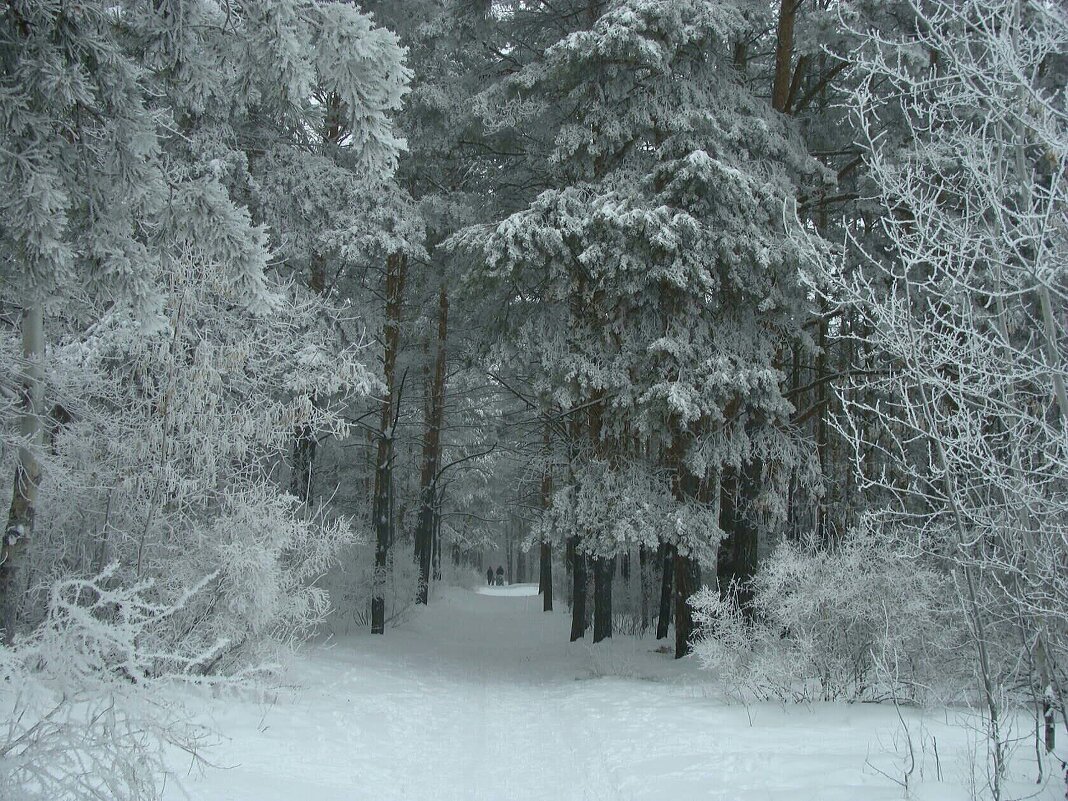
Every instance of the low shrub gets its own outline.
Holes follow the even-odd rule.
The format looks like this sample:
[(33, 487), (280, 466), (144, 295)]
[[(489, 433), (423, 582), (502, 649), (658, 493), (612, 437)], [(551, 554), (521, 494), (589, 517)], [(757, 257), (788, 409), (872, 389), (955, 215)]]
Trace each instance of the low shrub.
[[(339, 624), (361, 628), (370, 626), (374, 570), (374, 544), (369, 542), (347, 547), (341, 555), (340, 562), (324, 580), (323, 585), (329, 592), (333, 607), (333, 629), (337, 629)], [(411, 619), (420, 583), (419, 564), (415, 561), (413, 548), (410, 542), (398, 541), (389, 549), (384, 577), (385, 621), (387, 626), (397, 626)]]
[(706, 669), (716, 672), (725, 683), (739, 691), (766, 699), (924, 702), (932, 693), (947, 689), (956, 670), (953, 653), (967, 629), (956, 605), (952, 580), (928, 560), (868, 528), (860, 528), (830, 549), (784, 542), (764, 563), (752, 583), (753, 599), (748, 609), (739, 608), (737, 587), (723, 593), (705, 588), (691, 599), (699, 629), (693, 648)]
[[(191, 590), (175, 605), (165, 607), (148, 600), (149, 581), (125, 588), (114, 585), (114, 565), (92, 579), (57, 580), (50, 586), (48, 608), (42, 624), (10, 645), (0, 645), (0, 706), (5, 722), (0, 731), (0, 797), (28, 801), (145, 801), (158, 798), (167, 773), (164, 755), (168, 747), (179, 747), (195, 757), (206, 730), (188, 723), (180, 708), (159, 692), (163, 685), (176, 680), (201, 681), (199, 667), (214, 658), (218, 647), (200, 652), (163, 650), (157, 633), (201, 587)], [(234, 679), (217, 679), (213, 683), (235, 683)]]

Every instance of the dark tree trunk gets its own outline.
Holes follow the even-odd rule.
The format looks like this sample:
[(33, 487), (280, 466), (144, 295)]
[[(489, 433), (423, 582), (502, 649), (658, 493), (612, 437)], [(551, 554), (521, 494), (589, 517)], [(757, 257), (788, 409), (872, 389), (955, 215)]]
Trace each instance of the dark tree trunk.
[(740, 476), (735, 470), (724, 475), (721, 497), (720, 526), (727, 536), (721, 547), (721, 555), (718, 565), (718, 579), (722, 593), (734, 592), (742, 612), (749, 615), (752, 598), (751, 581), (756, 572), (758, 561), (758, 527), (752, 516), (751, 507), (759, 488), (760, 464), (750, 463), (742, 468)]
[(590, 555), (588, 553), (585, 558), (585, 574), (586, 580), (585, 584), (584, 625), (584, 630), (589, 630), (593, 624), (594, 603), (593, 599), (594, 589), (594, 573)]
[[(674, 561), (676, 658), (680, 658), (690, 653), (690, 641), (693, 628), (692, 610), (688, 601), (700, 584), (699, 567), (693, 555), (679, 553), (677, 548)], [(675, 500), (682, 504), (701, 503), (701, 477), (692, 473), (685, 462), (685, 455), (692, 440), (692, 434), (678, 434), (669, 456), (674, 472), (672, 490)]]
[(375, 566), (372, 588), (371, 611), (371, 632), (383, 635), (385, 627), (385, 582), (389, 550), (393, 540), (393, 456), (396, 421), (396, 406), (400, 405), (396, 393), (396, 366), (400, 342), (400, 326), (407, 259), (403, 253), (396, 253), (387, 258), (385, 320), (383, 336), (384, 344), (384, 380), (387, 388), (381, 404), (381, 428), (378, 440), (373, 509), (374, 527), (376, 533)]
[[(815, 380), (819, 382), (816, 388), (815, 402), (818, 408), (816, 415), (815, 426), (816, 450), (822, 476), (830, 476), (832, 468), (828, 455), (829, 449), (827, 425), (829, 396), (826, 378), (828, 372), (827, 365), (827, 345), (828, 325), (825, 315), (819, 320), (818, 341), (819, 351), (816, 358)], [(828, 524), (828, 498), (826, 494), (819, 497), (816, 527), (817, 535), (826, 545), (830, 545), (830, 536), (831, 530)]]
[(446, 348), (449, 303), (446, 286), (442, 283), (439, 293), (437, 335), (432, 369), (427, 382), (427, 400), (425, 414), (425, 430), (423, 442), (419, 515), (415, 535), (415, 556), (420, 568), (420, 585), (417, 603), (427, 604), (431, 577), (432, 553), (436, 539), (433, 535), (435, 512), (437, 505), (437, 478), (440, 466), (441, 448), (441, 431), (443, 423), (445, 402)]
[(371, 619), (371, 633), (383, 635), (385, 626), (385, 583), (389, 549), (392, 538), (392, 527), (393, 523), (391, 509), (393, 452), (391, 435), (386, 429), (379, 438), (378, 459), (375, 475), (375, 492), (373, 504), (374, 527), (376, 535), (375, 560), (375, 570), (372, 582)]
[(735, 515), (737, 481), (734, 469), (725, 468), (721, 475), (721, 490), (719, 524), (724, 534), (724, 538), (720, 545), (717, 563), (717, 579), (721, 595), (725, 597), (735, 589), (731, 583), (734, 577), (734, 568), (736, 540), (735, 535)]
[[(571, 642), (584, 637), (588, 625), (587, 602), (587, 555), (580, 550), (581, 538), (573, 533), (567, 540), (567, 545), (571, 563), (572, 578), (571, 589), (571, 604), (572, 622), (570, 638)], [(568, 424), (569, 434), (569, 470), (571, 481), (575, 481), (576, 465), (581, 436), (582, 424), (578, 415), (574, 413)], [(570, 300), (572, 318), (579, 316), (577, 295)]]
[(772, 95), (772, 107), (778, 111), (787, 112), (793, 71), (792, 62), (795, 17), (799, 0), (781, 0), (777, 29), (777, 38)]
[(432, 573), (434, 581), (441, 581), (442, 577), (441, 568), (441, 555), (442, 551), (441, 528), (441, 518), (440, 505), (436, 505), (433, 519), (432, 540)]
[[(549, 541), (543, 541), (540, 546), (539, 592), (543, 598), (543, 611), (549, 612), (553, 609), (552, 547)], [(552, 499), (552, 458), (550, 428), (547, 422), (543, 428), (543, 444), (546, 462), (541, 481), (541, 505), (543, 512), (547, 512), (551, 505)]]
[(434, 543), (434, 503), (435, 487), (432, 479), (429, 484), (421, 487), (419, 515), (416, 526), (414, 547), (416, 560), (419, 566), (420, 574), (420, 580), (416, 602), (424, 605), (428, 603), (432, 558)]
[(313, 491), (312, 473), (317, 449), (317, 439), (313, 430), (310, 426), (302, 424), (297, 426), (293, 445), (292, 468), (290, 492), (305, 505), (310, 504)]
[(21, 597), (26, 583), (19, 580), (25, 568), (23, 564), (27, 544), (33, 533), (36, 511), (36, 493), (39, 474), (35, 460), (31, 458), (16, 462), (13, 495), (3, 540), (0, 544), (0, 600), (2, 604), (2, 617), (0, 623), (3, 629), (3, 639), (6, 644), (11, 645), (16, 630)]
[[(587, 560), (587, 590), (586, 625), (594, 627), (594, 643), (611, 636), (611, 586), (612, 576), (608, 565), (612, 564), (614, 569), (614, 558), (611, 562), (602, 552), (591, 552)], [(599, 396), (588, 407), (588, 430), (591, 452), (599, 459), (609, 458), (607, 441), (602, 437), (602, 427), (604, 404), (603, 398)], [(597, 546), (596, 538), (591, 538), (592, 543)], [(606, 612), (608, 617), (604, 618)]]
[(574, 576), (575, 554), (575, 537), (568, 537), (565, 544), (564, 566), (565, 570), (565, 580), (566, 600), (569, 608), (573, 610), (574, 604), (574, 594), (575, 580)]
[(540, 548), (539, 592), (543, 597), (543, 611), (549, 612), (553, 611), (552, 555), (551, 544), (547, 542), (542, 542)]
[[(318, 442), (315, 431), (308, 424), (297, 424), (294, 434), (291, 481), (291, 493), (306, 505), (310, 503), (313, 496), (313, 472)], [(325, 115), (322, 133), (322, 146), (328, 150), (336, 146), (343, 135), (341, 121), (341, 96), (336, 93), (331, 93), (326, 97), (324, 107)], [(324, 295), (326, 290), (326, 260), (323, 254), (313, 251), (311, 260), (308, 285), (311, 292), (320, 296)], [(313, 396), (312, 403), (317, 402)]]
[(748, 62), (748, 50), (746, 42), (735, 42), (733, 46), (733, 63), (736, 69), (743, 73), (746, 71)]
[[(293, 450), (290, 492), (304, 504), (310, 504), (313, 492), (313, 472), (318, 442), (315, 432), (311, 426), (303, 423), (296, 426)], [(325, 259), (317, 253), (312, 257), (309, 281), (309, 289), (317, 295), (322, 295), (325, 291)], [(314, 406), (316, 401), (313, 395), (312, 402)]]
[(759, 481), (761, 466), (753, 461), (743, 467), (739, 483), (738, 499), (735, 508), (734, 536), (735, 540), (733, 577), (738, 582), (739, 590), (738, 599), (743, 612), (750, 616), (753, 595), (752, 580), (757, 572), (759, 553), (759, 528), (755, 519), (752, 507), (759, 492)]
[(675, 658), (680, 658), (691, 652), (691, 637), (694, 629), (692, 611), (688, 601), (700, 586), (700, 572), (698, 563), (691, 557), (676, 554), (675, 561), (675, 626), (676, 641)]
[(650, 617), (650, 562), (648, 550), (644, 544), (639, 544), (639, 551), (640, 606), (641, 634), (644, 635), (648, 628)]
[(593, 642), (597, 643), (607, 638), (611, 638), (613, 633), (612, 596), (612, 587), (616, 564), (616, 557), (597, 557), (593, 559), (594, 569), (594, 627)]
[(672, 591), (674, 579), (675, 546), (668, 543), (661, 543), (657, 559), (662, 569), (661, 578), (661, 589), (656, 639), (662, 639), (667, 638), (672, 614)]
[(572, 537), (569, 546), (573, 553), (572, 564), (573, 587), (572, 592), (572, 624), (570, 638), (571, 642), (584, 637), (587, 625), (586, 606), (586, 586), (587, 582), (586, 569), (586, 557), (578, 548), (578, 537)]

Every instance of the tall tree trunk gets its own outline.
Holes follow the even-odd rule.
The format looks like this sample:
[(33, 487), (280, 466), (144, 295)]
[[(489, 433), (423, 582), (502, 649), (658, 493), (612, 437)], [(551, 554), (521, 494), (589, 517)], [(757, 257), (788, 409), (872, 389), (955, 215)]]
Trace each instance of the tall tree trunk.
[(792, 80), (792, 60), (795, 16), (799, 0), (781, 0), (777, 29), (777, 38), (772, 95), (772, 107), (778, 111), (786, 113)]
[[(313, 472), (318, 443), (316, 433), (310, 425), (302, 423), (295, 428), (290, 492), (305, 505), (310, 504), (313, 496)], [(324, 105), (325, 114), (321, 145), (324, 152), (330, 153), (344, 136), (341, 120), (341, 96), (337, 93), (330, 93), (326, 98)], [(320, 297), (326, 292), (326, 260), (323, 253), (313, 252), (311, 261), (308, 285), (310, 291)], [(313, 395), (312, 404), (317, 403)]]
[(543, 597), (543, 611), (548, 612), (553, 611), (553, 590), (552, 567), (552, 555), (551, 544), (547, 541), (541, 543), (540, 550), (539, 592)]
[(650, 569), (648, 549), (643, 542), (639, 547), (639, 570), (640, 592), (640, 617), (641, 633), (643, 637), (648, 629), (650, 618)]
[(387, 257), (386, 274), (386, 304), (383, 336), (384, 344), (384, 379), (386, 391), (381, 404), (381, 428), (378, 439), (373, 508), (374, 528), (376, 533), (375, 568), (372, 584), (371, 617), (371, 632), (383, 635), (385, 626), (385, 583), (389, 550), (393, 540), (393, 459), (398, 401), (396, 384), (396, 367), (400, 343), (400, 325), (407, 265), (407, 256), (399, 252)]
[[(815, 429), (816, 449), (821, 475), (825, 477), (831, 477), (832, 465), (829, 458), (828, 427), (829, 404), (827, 375), (828, 371), (827, 360), (827, 346), (828, 324), (825, 315), (819, 320), (818, 335), (818, 345), (819, 349), (816, 359), (814, 380), (817, 382), (815, 402), (818, 408), (815, 421)], [(818, 498), (818, 518), (816, 524), (817, 535), (826, 545), (830, 545), (832, 529), (829, 523), (829, 499), (826, 493)]]
[(513, 541), (514, 533), (512, 530), (514, 524), (509, 521), (508, 528), (508, 533), (506, 542), (505, 563), (505, 583), (509, 585), (513, 584), (513, 555), (514, 545)]
[(753, 594), (752, 581), (757, 571), (759, 556), (759, 527), (753, 511), (754, 503), (759, 492), (759, 481), (761, 466), (755, 462), (749, 462), (743, 466), (738, 483), (738, 495), (734, 506), (733, 533), (734, 542), (732, 578), (738, 583), (738, 599), (741, 609), (747, 616), (752, 614), (752, 604)]
[(733, 44), (733, 63), (735, 68), (742, 73), (746, 72), (748, 63), (748, 48), (745, 42), (740, 41)]
[[(593, 609), (587, 609), (588, 622), (593, 622), (593, 642), (597, 643), (612, 636), (612, 587), (616, 564), (616, 554), (607, 554), (602, 549), (595, 553), (591, 553), (592, 565), (592, 591)], [(600, 398), (589, 407), (589, 430), (591, 450), (597, 458), (611, 462), (615, 469), (619, 451), (613, 452), (607, 439), (603, 435), (602, 429), (604, 408), (604, 401)]]
[(311, 426), (304, 424), (299, 424), (296, 428), (295, 432), (292, 457), (292, 469), (290, 487), (291, 494), (306, 505), (310, 504), (313, 491), (313, 470), (317, 447), (317, 439)]
[(417, 603), (428, 604), (433, 545), (435, 539), (433, 535), (435, 511), (437, 503), (437, 477), (440, 465), (441, 447), (441, 431), (444, 417), (446, 366), (446, 344), (449, 304), (446, 286), (443, 281), (439, 291), (437, 335), (433, 366), (427, 385), (427, 399), (425, 415), (425, 430), (423, 443), (419, 514), (415, 535), (415, 556), (420, 568), (420, 584)]
[(572, 591), (572, 622), (570, 642), (584, 637), (586, 629), (586, 587), (587, 583), (586, 568), (586, 555), (579, 550), (579, 537), (570, 537), (569, 546), (572, 550), (572, 574), (573, 578)]
[[(540, 548), (539, 592), (543, 598), (543, 611), (549, 612), (553, 610), (552, 550), (550, 542), (546, 540), (541, 543)], [(541, 504), (543, 512), (548, 512), (552, 502), (552, 458), (550, 428), (547, 422), (543, 428), (543, 444), (546, 460), (541, 483)]]
[[(393, 523), (391, 511), (393, 443), (388, 424), (384, 424), (385, 428), (380, 435), (378, 442), (373, 505), (374, 531), (376, 535), (375, 558), (375, 568), (372, 581), (371, 618), (371, 633), (383, 635), (385, 626), (385, 591), (389, 549), (392, 538), (392, 527)], [(383, 406), (393, 406), (388, 401)]]
[(434, 581), (442, 581), (441, 562), (442, 547), (441, 528), (441, 523), (442, 519), (440, 503), (436, 503), (434, 507), (432, 534), (432, 577)]
[(594, 570), (594, 629), (593, 640), (595, 644), (607, 638), (611, 638), (613, 633), (612, 606), (612, 587), (616, 564), (616, 557), (601, 557), (593, 558)]
[[(581, 538), (575, 533), (568, 537), (568, 549), (571, 556), (572, 580), (572, 596), (571, 601), (572, 623), (570, 639), (572, 642), (583, 637), (588, 626), (587, 582), (587, 556), (581, 549)], [(576, 479), (576, 464), (582, 436), (582, 421), (576, 412), (568, 423), (569, 437), (569, 471), (572, 484)], [(580, 313), (579, 296), (573, 296), (569, 301), (572, 318), (576, 320)]]
[[(689, 604), (689, 599), (696, 591), (700, 583), (699, 567), (694, 557), (687, 553), (681, 553), (676, 549), (674, 561), (676, 658), (680, 658), (690, 653), (690, 640), (693, 627), (692, 609)], [(691, 504), (700, 502), (700, 479), (691, 472), (685, 462), (686, 449), (691, 436), (677, 433), (670, 455), (671, 464), (674, 470), (672, 489), (675, 500), (680, 503)]]
[(575, 553), (575, 542), (577, 538), (573, 537), (567, 537), (565, 544), (564, 562), (565, 574), (565, 580), (564, 584), (567, 604), (571, 610), (574, 606), (574, 590), (575, 582), (574, 575)]
[(585, 561), (585, 580), (584, 631), (588, 630), (593, 626), (594, 598), (594, 573), (591, 554), (586, 554)]
[(15, 634), (21, 589), (18, 585), (27, 547), (33, 532), (36, 513), (40, 470), (35, 451), (42, 443), (43, 360), (44, 354), (43, 306), (40, 302), (24, 307), (21, 328), (24, 362), (21, 379), (21, 394), (20, 433), (24, 443), (19, 449), (15, 469), (13, 495), (3, 539), (0, 543), (0, 600), (4, 641), (10, 644)]
[(691, 652), (691, 638), (694, 627), (693, 622), (692, 608), (689, 604), (689, 599), (700, 586), (700, 568), (694, 557), (675, 554), (675, 630), (676, 638), (675, 659), (681, 658)]
[(751, 612), (752, 590), (751, 583), (757, 569), (759, 554), (759, 528), (752, 512), (752, 507), (759, 490), (760, 464), (751, 461), (739, 471), (727, 471), (723, 476), (720, 515), (720, 526), (726, 535), (719, 564), (718, 581), (722, 592), (735, 591), (741, 610), (747, 615)]
[(656, 637), (657, 640), (667, 638), (672, 615), (672, 596), (675, 568), (675, 546), (669, 543), (661, 543), (657, 557), (661, 568), (661, 589)]
[(724, 538), (720, 545), (717, 562), (717, 580), (721, 596), (726, 598), (727, 594), (734, 592), (733, 580), (736, 539), (734, 534), (735, 530), (735, 515), (737, 480), (734, 468), (723, 467), (720, 477), (720, 487), (721, 493), (719, 517), (719, 525), (724, 534)]
[[(318, 442), (316, 434), (312, 426), (306, 423), (299, 423), (295, 430), (292, 458), (290, 492), (305, 505), (311, 504), (313, 491), (313, 472)], [(322, 295), (325, 290), (325, 259), (316, 252), (312, 259), (309, 281), (309, 289), (317, 295)], [(312, 400), (313, 405), (317, 402), (313, 395)]]

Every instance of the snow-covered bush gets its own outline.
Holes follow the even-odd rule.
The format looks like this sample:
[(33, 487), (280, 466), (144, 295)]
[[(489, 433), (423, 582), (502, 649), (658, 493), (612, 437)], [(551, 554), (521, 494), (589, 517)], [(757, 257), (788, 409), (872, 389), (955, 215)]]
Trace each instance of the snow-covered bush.
[(290, 446), (298, 424), (323, 433), (339, 430), (340, 402), (330, 402), (348, 392), (367, 394), (376, 384), (355, 349), (340, 352), (325, 339), (330, 333), (313, 321), (330, 315), (324, 303), (286, 296), (287, 288), (267, 282), (262, 291), (272, 313), (236, 306), (193, 261), (175, 266), (163, 304), (167, 319), (159, 331), (145, 333), (137, 323), (119, 313), (107, 315), (85, 335), (74, 335), (54, 349), (49, 372), (50, 395), (67, 410), (65, 422), (54, 429), (43, 465), (35, 545), (28, 555), (34, 581), (22, 604), (25, 623), (38, 621), (49, 582), (73, 575), (90, 575), (112, 560), (120, 564), (117, 577), (123, 584), (154, 578), (150, 598), (168, 605), (208, 574), (215, 575), (208, 588), (166, 623), (171, 643), (202, 647), (223, 640), (228, 646), (204, 669), (219, 670), (271, 657), (273, 646), (290, 641), (321, 619), (326, 607), (326, 595), (312, 584), (354, 533), (349, 523), (309, 513), (282, 489), (273, 474)]
[(167, 622), (169, 642), (198, 648), (224, 640), (227, 648), (202, 669), (218, 670), (266, 658), (273, 645), (290, 641), (323, 617), (327, 599), (312, 583), (353, 533), (348, 523), (310, 514), (281, 488), (276, 473), (300, 426), (316, 435), (342, 431), (340, 413), (345, 396), (369, 394), (377, 385), (356, 345), (340, 349), (332, 340), (342, 322), (324, 301), (272, 279), (265, 271), (264, 230), (252, 224), (248, 211), (235, 207), (217, 181), (199, 181), (184, 189), (182, 215), (169, 220), (177, 247), (155, 280), (160, 289), (160, 315), (152, 326), (119, 308), (105, 314), (86, 331), (68, 331), (50, 351), (46, 373), (49, 402), (64, 410), (51, 427), (42, 463), (34, 546), (27, 553), (29, 572), (36, 578), (21, 605), (24, 624), (38, 623), (45, 607), (42, 595), (53, 580), (93, 574), (111, 561), (121, 565), (115, 578), (126, 585), (152, 577), (151, 599), (166, 606), (210, 573), (216, 577), (200, 596)]
[(870, 211), (843, 224), (839, 248), (807, 236), (806, 275), (828, 308), (847, 309), (851, 322), (839, 330), (860, 359), (838, 392), (843, 414), (835, 423), (855, 452), (857, 489), (913, 545), (946, 560), (962, 590), (956, 597), (969, 625), (976, 691), (981, 696), (991, 753), (990, 792), (997, 799), (1005, 765), (1005, 701), (1017, 687), (1030, 689), (1046, 751), (1054, 749), (1056, 717), (1064, 723), (1064, 667), (1068, 661), (1068, 564), (1068, 340), (1064, 335), (1068, 258), (1068, 181), (1068, 106), (1065, 101), (1068, 7), (1053, 0), (929, 0), (907, 4), (901, 33), (891, 35), (866, 21), (855, 24), (858, 45), (848, 57), (847, 79), (857, 88), (849, 102), (868, 187)]
[(799, 700), (900, 700), (923, 703), (932, 693), (953, 690), (952, 650), (966, 629), (953, 604), (954, 593), (950, 579), (944, 573), (870, 528), (860, 527), (830, 550), (785, 542), (764, 563), (753, 581), (752, 608), (743, 612), (734, 593), (705, 588), (692, 599), (700, 631), (694, 650), (704, 666), (736, 689), (759, 697)]
[[(452, 559), (445, 557), (441, 559), (440, 570), (440, 580), (438, 584), (446, 586), (457, 587), (471, 590), (481, 586), (485, 583), (485, 575), (478, 567), (465, 563), (455, 564)], [(535, 552), (528, 552), (528, 559)]]
[(193, 754), (205, 731), (185, 721), (182, 712), (157, 692), (166, 681), (192, 677), (218, 650), (163, 650), (157, 633), (201, 588), (197, 587), (183, 595), (175, 605), (164, 606), (149, 600), (150, 582), (125, 587), (115, 586), (116, 567), (110, 566), (96, 578), (56, 581), (49, 589), (48, 611), (43, 623), (11, 646), (0, 645), (0, 712), (5, 722), (0, 728), (0, 798), (22, 801), (79, 801), (83, 799), (122, 801), (157, 799), (165, 772), (163, 750), (172, 745)]
[[(0, 468), (15, 491), (0, 552), (0, 604), (5, 637), (31, 630), (45, 619), (47, 590), (56, 580), (93, 575), (111, 561), (120, 564), (113, 580), (128, 586), (152, 577), (145, 597), (166, 607), (210, 573), (214, 585), (160, 626), (172, 645), (228, 643), (211, 669), (261, 659), (264, 644), (288, 641), (322, 616), (326, 597), (312, 583), (351, 531), (344, 522), (311, 513), (286, 494), (286, 456), (296, 440), (340, 433), (343, 403), (378, 389), (363, 353), (363, 336), (346, 301), (298, 279), (308, 263), (324, 256), (270, 213), (292, 195), (276, 184), (255, 181), (256, 161), (266, 146), (297, 161), (310, 149), (308, 133), (327, 124), (320, 92), (339, 99), (329, 121), (346, 141), (346, 160), (331, 165), (331, 173), (354, 194), (370, 196), (391, 176), (403, 144), (392, 123), (410, 74), (395, 36), (345, 4), (278, 0), (232, 8), (197, 0), (166, 11), (154, 3), (30, 3), (0, 18), (0, 52), (5, 68), (0, 176), (16, 190), (0, 199), (0, 260), (4, 265), (3, 320), (21, 319), (18, 349), (5, 324), (0, 345)], [(375, 232), (355, 225), (344, 237), (350, 243)]]
[[(348, 547), (340, 554), (339, 563), (323, 581), (330, 594), (337, 629), (344, 630), (351, 624), (359, 628), (369, 627), (371, 619), (371, 604), (374, 569), (374, 543), (364, 542)], [(384, 581), (385, 623), (395, 627), (410, 619), (413, 612), (420, 584), (420, 573), (411, 542), (400, 540), (389, 549)]]
[(320, 253), (289, 240), (269, 213), (280, 189), (255, 182), (253, 163), (268, 141), (275, 151), (305, 152), (311, 131), (325, 124), (320, 91), (339, 99), (330, 120), (347, 141), (346, 185), (366, 194), (391, 175), (403, 145), (391, 123), (409, 77), (396, 37), (345, 4), (276, 0), (233, 7), (195, 0), (174, 5), (89, 1), (72, 4), (31, 2), (0, 16), (0, 57), (5, 65), (0, 104), (0, 175), (13, 190), (0, 197), (0, 254), (5, 286), (0, 309), (0, 473), (13, 494), (0, 551), (1, 696), (12, 715), (0, 740), (0, 797), (13, 785), (32, 798), (154, 798), (157, 741), (170, 731), (169, 716), (146, 689), (167, 674), (231, 673), (264, 664), (274, 649), (306, 632), (326, 611), (326, 595), (315, 583), (353, 532), (348, 522), (305, 507), (287, 492), (285, 460), (295, 440), (341, 433), (345, 402), (377, 390), (351, 310), (293, 277)]

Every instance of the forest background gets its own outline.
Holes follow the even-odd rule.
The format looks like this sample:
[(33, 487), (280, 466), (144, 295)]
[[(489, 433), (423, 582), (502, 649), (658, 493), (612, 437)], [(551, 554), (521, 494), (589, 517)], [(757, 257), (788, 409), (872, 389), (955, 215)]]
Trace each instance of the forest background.
[(398, 3), (12, 0), (0, 14), (0, 279), (0, 469), (14, 487), (0, 557), (8, 731), (0, 741), (3, 771), (45, 797), (91, 797), (102, 781), (113, 798), (151, 794), (157, 776), (145, 732), (180, 741), (181, 726), (131, 699), (163, 681), (254, 682), (333, 613), (382, 633), (432, 600), (434, 581), (469, 581), (496, 558), (516, 581), (538, 578), (546, 608), (569, 604), (572, 640), (630, 634), (670, 638), (677, 657), (693, 652), (741, 693), (767, 698), (972, 703), (983, 711), (992, 795), (999, 798), (1008, 715), (1033, 709), (1040, 751), (1055, 751), (1068, 669), (1068, 70), (1068, 13), (1044, 0), (558, 0), (404, 0)]

